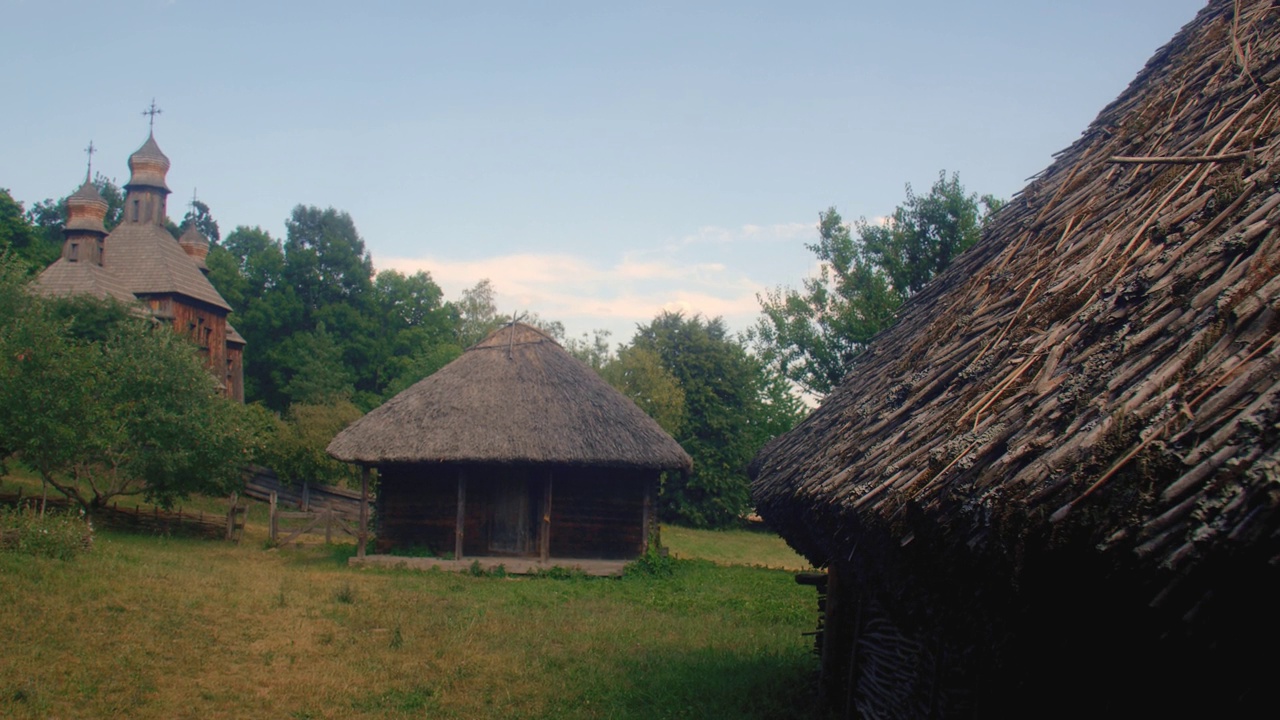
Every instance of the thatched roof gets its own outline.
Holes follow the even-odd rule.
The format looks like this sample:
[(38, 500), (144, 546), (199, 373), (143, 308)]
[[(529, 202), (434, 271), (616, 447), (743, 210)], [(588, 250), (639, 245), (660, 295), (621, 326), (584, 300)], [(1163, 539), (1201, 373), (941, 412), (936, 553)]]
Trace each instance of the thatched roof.
[(388, 463), (433, 462), (543, 463), (659, 469), (689, 469), (692, 461), (682, 448), (635, 404), (539, 330), (521, 323), (500, 328), (442, 369), (406, 389), (338, 434), (328, 447), (329, 454), (341, 461), (371, 465)]
[(1280, 206), (1280, 11), (1268, 0), (1243, 0), (1236, 16), (1231, 0), (1214, 0), (1151, 60), (1125, 92), (997, 217), (980, 242), (902, 308), (897, 324), (876, 338), (842, 383), (807, 420), (763, 450), (752, 466), (759, 513), (815, 564), (845, 559), (877, 537), (885, 547), (907, 546), (927, 534), (941, 546), (1012, 556), (1027, 537), (1097, 548), (1097, 553), (1160, 571), (1164, 588), (1212, 559), (1247, 549), (1265, 561), (1278, 553), (1280, 491)]

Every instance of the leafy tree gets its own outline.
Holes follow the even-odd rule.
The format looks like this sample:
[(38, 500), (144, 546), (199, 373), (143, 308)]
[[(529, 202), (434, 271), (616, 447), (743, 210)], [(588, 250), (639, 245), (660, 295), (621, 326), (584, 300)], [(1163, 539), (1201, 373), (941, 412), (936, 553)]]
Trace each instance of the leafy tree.
[(678, 379), (662, 365), (662, 360), (653, 350), (643, 347), (628, 347), (621, 350), (616, 357), (599, 369), (601, 375), (607, 382), (632, 400), (661, 426), (666, 432), (674, 437), (678, 436), (685, 421), (685, 395)]
[(56, 245), (45, 242), (43, 233), (31, 223), (24, 212), (22, 204), (14, 200), (7, 189), (0, 188), (0, 252), (11, 251), (29, 271), (35, 271), (41, 269), (57, 259), (61, 241)]
[(371, 258), (349, 214), (331, 208), (323, 209), (300, 205), (295, 207), (286, 224), (287, 238), (284, 244), (285, 262), (280, 279), (298, 289), (308, 317), (334, 304), (346, 303), (360, 305), (368, 300), (372, 290), (373, 267)]
[(563, 343), (565, 350), (594, 369), (600, 371), (617, 358), (609, 343), (610, 331), (606, 329), (596, 329), (590, 334), (584, 332), (580, 338), (566, 338)]
[(840, 382), (853, 360), (876, 334), (891, 325), (901, 304), (950, 264), (954, 257), (975, 243), (988, 219), (1004, 204), (990, 195), (966, 194), (957, 176), (941, 173), (927, 196), (917, 196), (908, 184), (906, 202), (898, 207), (884, 224), (872, 224), (861, 218), (850, 227), (833, 207), (819, 215), (819, 242), (807, 246), (820, 260), (819, 276), (803, 280), (803, 291), (780, 287), (759, 296), (763, 315), (747, 335), (762, 359), (780, 374), (813, 395), (824, 395)]
[(663, 313), (637, 331), (630, 347), (651, 353), (659, 359), (663, 368), (677, 380), (684, 397), (684, 419), (675, 437), (694, 460), (694, 468), (687, 478), (668, 477), (660, 501), (660, 511), (665, 518), (700, 527), (723, 527), (738, 522), (751, 506), (746, 465), (765, 441), (768, 424), (761, 422), (765, 380), (764, 367), (747, 353), (742, 343), (728, 334), (721, 319), (706, 320), (697, 315), (689, 319), (678, 313)]
[(307, 481), (335, 485), (354, 485), (360, 478), (354, 466), (334, 460), (325, 452), (329, 443), (337, 433), (362, 416), (362, 412), (349, 401), (341, 400), (329, 403), (294, 403), (282, 420), (277, 420), (274, 436), (268, 445), (263, 459), (285, 483)]
[[(106, 329), (102, 340), (75, 336), (74, 311), (56, 309), (60, 302), (32, 295), (16, 277), (12, 261), (0, 257), (0, 378), (0, 447), (37, 471), (48, 483), (90, 511), (119, 496), (142, 495), (165, 506), (193, 492), (221, 494), (240, 483), (239, 469), (254, 449), (253, 423), (246, 421), (244, 407), (224, 397), (187, 339), (128, 313)], [(99, 317), (112, 317), (114, 310), (99, 310)]]
[(193, 224), (205, 237), (213, 245), (217, 245), (221, 239), (218, 223), (211, 215), (208, 205), (201, 201), (193, 199), (190, 208), (184, 216), (180, 229), (179, 235)]
[(453, 305), (457, 318), (456, 339), (458, 345), (465, 349), (483, 339), (506, 320), (498, 315), (494, 290), (489, 279), (482, 279), (473, 287), (463, 291), (461, 298)]
[(294, 333), (272, 351), (278, 385), (292, 404), (328, 404), (350, 400), (354, 393), (352, 378), (342, 360), (341, 350), (331, 334), (327, 332), (324, 322), (320, 324), (315, 331)]

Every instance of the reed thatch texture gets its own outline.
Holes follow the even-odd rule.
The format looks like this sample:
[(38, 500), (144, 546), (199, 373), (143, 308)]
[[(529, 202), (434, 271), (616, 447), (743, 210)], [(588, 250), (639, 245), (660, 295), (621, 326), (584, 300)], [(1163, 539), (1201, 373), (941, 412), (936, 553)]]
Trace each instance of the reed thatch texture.
[(1105, 556), (1155, 569), (1155, 601), (1212, 560), (1244, 552), (1259, 554), (1263, 570), (1280, 560), (1280, 342), (1280, 165), (1275, 164), (1280, 142), (1280, 11), (1268, 0), (1214, 0), (1148, 63), (1126, 91), (998, 216), (980, 242), (904, 307), (896, 325), (877, 337), (843, 382), (805, 422), (764, 449), (753, 464), (754, 494), (761, 515), (816, 565), (846, 560), (876, 537), (903, 548), (927, 534), (938, 544), (1018, 560), (1021, 542), (1080, 542)]
[(454, 361), (386, 402), (338, 434), (328, 447), (328, 453), (339, 460), (367, 465), (430, 462), (532, 463), (656, 469), (690, 469), (692, 461), (680, 446), (636, 405), (540, 331), (525, 324), (511, 324), (496, 331)]

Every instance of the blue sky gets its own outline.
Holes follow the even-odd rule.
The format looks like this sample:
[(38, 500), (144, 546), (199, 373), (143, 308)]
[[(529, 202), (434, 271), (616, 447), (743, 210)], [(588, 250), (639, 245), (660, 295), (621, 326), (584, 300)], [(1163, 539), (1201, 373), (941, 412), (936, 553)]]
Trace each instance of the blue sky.
[(1009, 197), (1052, 161), (1131, 80), (1150, 56), (1203, 6), (1201, 0), (821, 2), (257, 2), (0, 0), (0, 98), (0, 184), (26, 203), (72, 193), (84, 175), (84, 147), (93, 139), (96, 169), (124, 183), (127, 156), (147, 138), (143, 110), (154, 97), (164, 113), (156, 120), (156, 139), (171, 160), (172, 215), (197, 191), (226, 233), (238, 225), (257, 225), (282, 238), (285, 219), (296, 204), (332, 206), (351, 213), (379, 269), (428, 270), (451, 299), (484, 277), (493, 281), (503, 312), (531, 311), (563, 322), (572, 336), (603, 327), (619, 342), (663, 308), (724, 317), (733, 330), (745, 329), (757, 315), (756, 293), (780, 285), (797, 286), (815, 265), (804, 244), (815, 240), (817, 213), (834, 204), (847, 219), (884, 216), (904, 199), (904, 183), (925, 191), (941, 170), (957, 171), (968, 190)]

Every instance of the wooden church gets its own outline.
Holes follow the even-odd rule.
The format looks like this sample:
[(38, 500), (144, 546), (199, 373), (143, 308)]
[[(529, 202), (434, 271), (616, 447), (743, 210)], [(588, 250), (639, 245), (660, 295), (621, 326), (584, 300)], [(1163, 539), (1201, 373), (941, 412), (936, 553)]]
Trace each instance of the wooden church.
[(35, 285), (38, 292), (49, 296), (83, 294), (141, 304), (147, 314), (190, 338), (197, 345), (208, 369), (220, 382), (227, 396), (244, 402), (243, 365), (244, 340), (226, 320), (231, 308), (206, 277), (209, 241), (192, 225), (176, 241), (166, 228), (167, 172), (171, 164), (150, 133), (146, 141), (128, 160), (131, 177), (127, 185), (123, 221), (109, 233), (103, 225), (108, 206), (88, 176), (80, 189), (68, 198), (62, 256), (42, 272)]

